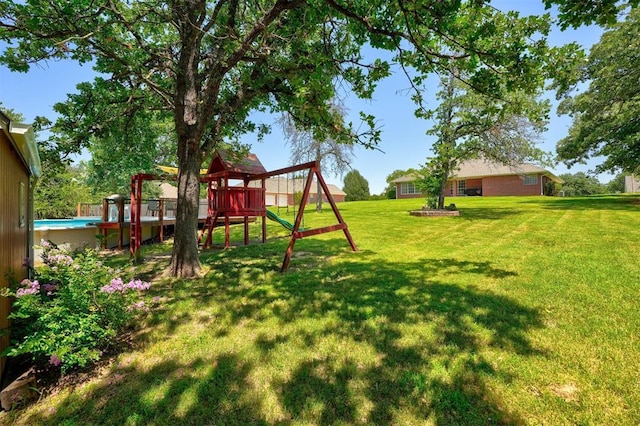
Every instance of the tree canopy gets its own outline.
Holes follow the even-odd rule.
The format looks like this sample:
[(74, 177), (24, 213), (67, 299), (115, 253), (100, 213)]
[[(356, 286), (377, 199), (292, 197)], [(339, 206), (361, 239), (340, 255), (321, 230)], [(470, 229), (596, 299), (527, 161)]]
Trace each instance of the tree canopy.
[(604, 33), (600, 41), (592, 47), (587, 61), (575, 69), (575, 83), (588, 84), (588, 89), (563, 101), (559, 108), (559, 112), (569, 114), (573, 119), (568, 136), (559, 141), (557, 145), (558, 157), (570, 166), (595, 157), (602, 157), (601, 163), (596, 167), (596, 172), (617, 171), (640, 172), (640, 84), (640, 10), (634, 9), (629, 12), (623, 22), (617, 23)]
[(625, 1), (615, 0), (543, 0), (547, 9), (555, 5), (558, 7), (558, 17), (562, 28), (565, 29), (569, 27), (578, 27), (584, 24), (590, 24), (607, 25), (615, 23), (619, 12), (629, 6), (634, 7), (638, 6), (640, 0), (629, 0)]
[[(91, 62), (101, 77), (83, 85), (64, 105), (65, 113), (57, 127), (63, 139), (81, 146), (123, 117), (137, 117), (152, 112), (172, 118), (177, 145), (178, 189), (177, 222), (171, 266), (173, 275), (190, 276), (198, 273), (197, 222), (199, 190), (198, 171), (203, 161), (223, 140), (235, 140), (248, 131), (263, 129), (250, 118), (251, 111), (290, 112), (300, 127), (311, 131), (319, 141), (330, 137), (339, 142), (375, 146), (381, 135), (373, 116), (361, 112), (364, 127), (346, 121), (330, 109), (338, 84), (357, 96), (370, 98), (377, 82), (389, 74), (393, 62), (409, 77), (412, 87), (419, 87), (431, 73), (448, 73), (454, 62), (469, 87), (499, 99), (516, 90), (531, 93), (543, 85), (547, 70), (561, 63), (543, 40), (549, 29), (549, 17), (523, 17), (514, 12), (504, 13), (481, 1), (417, 2), (370, 0), (216, 0), (190, 0), (131, 2), (117, 0), (97, 3), (77, 0), (27, 0), (23, 2), (0, 0), (0, 39), (9, 44), (0, 57), (0, 62), (17, 71), (25, 71), (35, 62), (48, 59), (70, 59), (83, 63)], [(392, 60), (374, 56), (379, 50), (393, 51)], [(582, 2), (557, 0), (564, 5)], [(363, 46), (372, 54), (364, 58)]]
[(564, 182), (562, 185), (562, 190), (565, 196), (578, 196), (593, 195), (605, 193), (607, 188), (594, 177), (588, 175), (583, 172), (578, 172), (574, 174), (568, 173), (562, 174), (559, 176)]
[[(92, 136), (89, 150), (91, 157), (87, 165), (87, 182), (96, 194), (129, 194), (131, 189), (131, 175), (139, 173), (158, 173), (157, 165), (176, 166), (175, 153), (176, 141), (172, 126), (170, 122), (160, 120), (151, 113), (143, 116), (138, 115), (102, 131), (97, 135)], [(152, 186), (145, 185), (143, 191), (145, 197), (152, 196), (158, 197), (158, 193), (150, 192)]]
[(369, 185), (367, 180), (356, 170), (352, 170), (345, 175), (343, 190), (346, 194), (345, 201), (359, 201), (368, 200), (370, 196)]

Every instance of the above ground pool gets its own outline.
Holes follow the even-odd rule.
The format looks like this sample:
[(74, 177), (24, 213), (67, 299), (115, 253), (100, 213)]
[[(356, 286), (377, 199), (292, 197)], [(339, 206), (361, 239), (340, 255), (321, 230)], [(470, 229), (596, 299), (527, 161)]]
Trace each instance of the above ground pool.
[(101, 217), (79, 217), (70, 219), (50, 219), (34, 220), (34, 240), (35, 248), (34, 252), (36, 260), (41, 258), (41, 246), (42, 241), (49, 241), (59, 246), (64, 244), (71, 250), (84, 247), (98, 247), (98, 237), (99, 231), (95, 223), (101, 222)]
[(77, 218), (65, 219), (46, 219), (34, 220), (34, 226), (35, 230), (47, 228), (50, 229), (77, 228), (84, 228), (91, 225), (101, 221), (101, 217), (75, 217)]

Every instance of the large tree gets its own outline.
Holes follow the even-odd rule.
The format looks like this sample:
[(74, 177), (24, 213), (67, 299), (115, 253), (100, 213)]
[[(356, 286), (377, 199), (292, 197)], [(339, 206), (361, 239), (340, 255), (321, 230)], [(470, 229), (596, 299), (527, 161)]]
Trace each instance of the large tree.
[(560, 105), (559, 112), (567, 114), (574, 118), (567, 137), (557, 143), (557, 152), (560, 159), (570, 166), (595, 157), (603, 158), (596, 168), (597, 172), (611, 171), (640, 172), (640, 10), (634, 9), (629, 12), (624, 21), (613, 25), (603, 35), (599, 42), (593, 46), (586, 61), (576, 67), (576, 83), (588, 84), (588, 89), (576, 95), (568, 97)]
[(541, 84), (548, 51), (544, 41), (529, 42), (534, 35), (548, 33), (548, 17), (521, 17), (514, 13), (502, 13), (481, 0), (424, 2), (376, 0), (188, 0), (129, 2), (118, 0), (90, 2), (78, 0), (0, 0), (0, 38), (9, 44), (0, 59), (13, 70), (23, 71), (39, 60), (69, 58), (81, 62), (92, 62), (101, 77), (79, 88), (79, 93), (69, 100), (74, 107), (64, 129), (69, 140), (87, 144), (90, 134), (108, 126), (115, 118), (155, 111), (172, 116), (175, 129), (179, 172), (176, 232), (171, 267), (173, 275), (192, 276), (200, 270), (196, 237), (199, 189), (198, 171), (205, 157), (225, 139), (233, 139), (256, 127), (249, 119), (251, 110), (290, 111), (300, 126), (312, 130), (320, 140), (329, 137), (342, 142), (375, 146), (380, 136), (374, 128), (374, 116), (362, 115), (371, 128), (361, 133), (330, 110), (336, 81), (360, 97), (371, 97), (376, 82), (389, 74), (390, 61), (361, 57), (363, 45), (371, 56), (379, 49), (396, 52), (392, 60), (399, 64), (417, 87), (432, 72), (446, 73), (454, 60), (456, 69), (464, 71), (471, 87), (500, 98), (513, 89), (529, 91)]
[(607, 184), (607, 191), (611, 193), (620, 193), (625, 192), (625, 179), (627, 175), (623, 173), (619, 173), (609, 182)]

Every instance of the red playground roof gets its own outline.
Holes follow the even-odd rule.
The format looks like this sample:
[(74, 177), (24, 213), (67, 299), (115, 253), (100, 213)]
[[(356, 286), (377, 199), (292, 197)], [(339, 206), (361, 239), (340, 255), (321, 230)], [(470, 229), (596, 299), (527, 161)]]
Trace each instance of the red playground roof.
[(240, 159), (227, 151), (217, 149), (207, 171), (207, 175), (214, 174), (218, 174), (233, 179), (243, 179), (252, 175), (262, 174), (267, 172), (263, 165), (255, 154), (250, 153), (245, 157)]

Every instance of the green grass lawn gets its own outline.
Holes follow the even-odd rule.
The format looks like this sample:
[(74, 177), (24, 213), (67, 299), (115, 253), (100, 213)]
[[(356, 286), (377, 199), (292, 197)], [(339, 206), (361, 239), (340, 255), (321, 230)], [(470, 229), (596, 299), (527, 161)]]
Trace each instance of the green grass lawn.
[[(422, 200), (394, 200), (344, 203), (339, 206), (360, 251), (352, 253), (341, 231), (300, 240), (288, 273), (278, 273), (288, 241), (284, 229), (270, 221), (268, 244), (202, 252), (201, 259), (206, 272), (201, 279), (175, 280), (155, 277), (150, 295), (154, 308), (142, 319), (131, 349), (114, 357), (111, 362), (90, 374), (85, 382), (42, 397), (38, 403), (21, 411), (0, 415), (0, 421), (22, 424), (351, 424), (548, 424), (636, 425), (640, 417), (640, 197), (624, 195), (581, 198), (453, 198), (462, 213), (460, 217), (409, 217), (408, 210), (421, 207)], [(147, 277), (159, 276), (168, 263), (169, 244), (143, 248), (146, 262), (138, 268)], [(305, 216), (305, 228), (335, 222), (329, 208), (322, 213), (308, 212)], [(125, 264), (125, 255), (108, 260)], [(234, 229), (234, 239), (241, 242), (240, 229)], [(252, 235), (257, 236), (258, 224), (252, 226)]]

